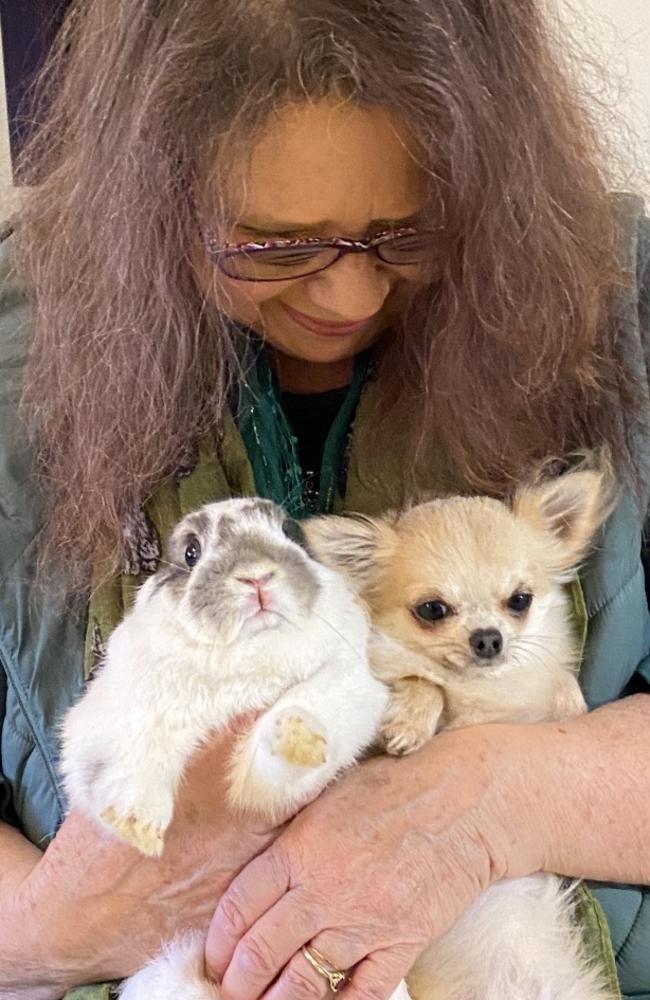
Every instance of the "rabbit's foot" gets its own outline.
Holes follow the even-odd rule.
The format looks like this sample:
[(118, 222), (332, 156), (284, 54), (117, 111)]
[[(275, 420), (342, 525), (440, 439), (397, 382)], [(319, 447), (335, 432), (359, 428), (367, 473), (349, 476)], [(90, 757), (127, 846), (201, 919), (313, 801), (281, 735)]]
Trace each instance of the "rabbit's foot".
[(102, 811), (101, 818), (106, 824), (113, 828), (120, 837), (145, 854), (151, 856), (160, 856), (163, 850), (165, 829), (162, 825), (151, 822), (145, 822), (132, 813), (126, 816), (120, 815), (112, 805)]
[(289, 763), (305, 767), (316, 767), (325, 763), (327, 759), (327, 742), (324, 736), (313, 731), (301, 715), (288, 714), (280, 717), (276, 723), (275, 736), (271, 745), (272, 752), (276, 755), (281, 756)]

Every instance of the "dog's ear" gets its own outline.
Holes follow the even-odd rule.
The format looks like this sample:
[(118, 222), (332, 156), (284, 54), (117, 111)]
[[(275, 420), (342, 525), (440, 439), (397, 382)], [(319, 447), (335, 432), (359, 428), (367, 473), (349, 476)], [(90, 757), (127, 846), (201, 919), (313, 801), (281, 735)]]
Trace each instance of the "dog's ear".
[(596, 533), (612, 509), (614, 502), (613, 477), (609, 463), (605, 457), (599, 455), (552, 479), (542, 480), (518, 490), (514, 497), (512, 507), (514, 515), (525, 520), (533, 527), (547, 536), (549, 545), (549, 562), (556, 573), (567, 574), (583, 560), (593, 543)]
[(377, 519), (358, 514), (331, 515), (309, 518), (302, 522), (309, 549), (316, 559), (326, 565), (343, 573), (356, 591), (362, 592), (372, 584), (379, 564), (380, 554), (384, 551), (392, 531), (388, 523), (382, 519)]

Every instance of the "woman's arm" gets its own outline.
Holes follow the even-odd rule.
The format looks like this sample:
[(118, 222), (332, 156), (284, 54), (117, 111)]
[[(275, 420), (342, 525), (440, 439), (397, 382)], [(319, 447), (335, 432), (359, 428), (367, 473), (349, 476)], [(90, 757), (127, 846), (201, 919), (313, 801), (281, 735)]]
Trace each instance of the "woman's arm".
[(190, 768), (161, 859), (151, 860), (110, 836), (80, 814), (71, 813), (43, 855), (17, 833), (4, 826), (0, 831), (0, 871), (6, 872), (0, 883), (0, 1000), (56, 1000), (71, 986), (123, 977), (134, 972), (180, 927), (207, 927), (218, 898), (241, 867), (268, 844), (274, 833), (238, 819), (228, 811), (219, 777), (224, 771), (224, 742), (200, 753)]
[[(0, 898), (4, 898), (7, 894), (11, 895), (42, 857), (42, 853), (16, 829), (0, 821)], [(0, 936), (0, 940), (4, 940), (4, 936)]]
[(650, 696), (638, 695), (563, 724), (479, 726), (440, 734), (411, 758), (371, 760), (348, 774), (300, 814), (274, 844), (246, 867), (221, 900), (208, 934), (207, 961), (229, 1000), (304, 1000), (325, 995), (326, 980), (311, 968), (299, 951), (309, 941), (342, 970), (361, 962), (345, 995), (351, 1000), (387, 1000), (427, 942), (442, 934), (484, 889), (500, 877), (525, 875), (541, 869), (614, 881), (650, 882), (650, 853), (647, 846), (650, 812)]
[(506, 875), (524, 874), (534, 863), (544, 870), (603, 881), (650, 884), (650, 851), (647, 839), (650, 828), (650, 695), (641, 694), (621, 700), (566, 723), (504, 727), (497, 740), (495, 766), (507, 768), (501, 783), (507, 785), (507, 773), (512, 777), (513, 791), (504, 786), (501, 793), (508, 821), (503, 825), (517, 831), (521, 846), (508, 851)]
[(17, 832), (3, 827), (0, 838), (0, 867), (11, 875), (3, 879), (0, 890), (0, 998), (8, 1000), (54, 1000), (74, 985), (112, 977), (103, 975), (108, 942), (107, 933), (118, 934), (121, 922), (128, 914), (129, 905), (110, 892), (112, 881), (116, 890), (131, 880), (132, 894), (143, 895), (143, 884), (138, 885), (137, 873), (138, 859), (135, 853), (116, 844), (102, 844), (95, 828), (78, 816), (72, 815), (64, 823), (44, 855)]
[(15, 904), (21, 884), (35, 868), (42, 856), (41, 852), (16, 830), (5, 824), (0, 824), (0, 998), (15, 1000), (46, 1000), (57, 995), (51, 992), (43, 992), (30, 986), (21, 987), (11, 969), (24, 970), (33, 959), (24, 929), (26, 921), (18, 917)]

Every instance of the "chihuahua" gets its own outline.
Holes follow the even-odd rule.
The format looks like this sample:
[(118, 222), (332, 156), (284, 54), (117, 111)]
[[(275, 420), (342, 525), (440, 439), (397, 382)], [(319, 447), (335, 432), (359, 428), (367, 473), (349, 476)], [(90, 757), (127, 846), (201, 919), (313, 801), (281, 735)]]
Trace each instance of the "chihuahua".
[[(531, 484), (519, 488), (509, 504), (486, 497), (457, 496), (433, 500), (377, 519), (358, 515), (316, 518), (306, 523), (307, 538), (317, 557), (345, 572), (369, 611), (374, 629), (370, 647), (371, 664), (377, 676), (389, 686), (391, 697), (382, 722), (382, 740), (389, 754), (410, 754), (441, 730), (492, 722), (528, 723), (567, 719), (587, 710), (577, 679), (580, 651), (568, 587), (612, 506), (612, 478), (606, 460), (584, 460), (553, 479), (541, 472)], [(450, 929), (424, 952), (407, 981), (412, 996), (419, 1000), (607, 1000), (611, 996), (584, 952), (580, 932), (573, 917), (574, 893), (554, 874), (543, 873), (495, 882)]]

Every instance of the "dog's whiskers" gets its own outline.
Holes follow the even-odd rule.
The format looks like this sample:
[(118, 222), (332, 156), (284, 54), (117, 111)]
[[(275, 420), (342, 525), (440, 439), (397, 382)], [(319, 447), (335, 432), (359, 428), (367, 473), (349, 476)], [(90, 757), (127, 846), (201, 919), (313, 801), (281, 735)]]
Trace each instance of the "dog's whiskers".
[(517, 654), (542, 666), (544, 666), (546, 662), (547, 647), (544, 643), (535, 641), (529, 637), (519, 637), (511, 641), (509, 657), (513, 662), (517, 656), (517, 665), (523, 668), (524, 664)]

